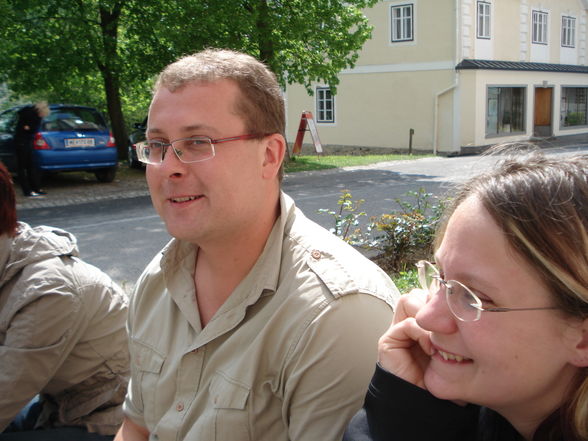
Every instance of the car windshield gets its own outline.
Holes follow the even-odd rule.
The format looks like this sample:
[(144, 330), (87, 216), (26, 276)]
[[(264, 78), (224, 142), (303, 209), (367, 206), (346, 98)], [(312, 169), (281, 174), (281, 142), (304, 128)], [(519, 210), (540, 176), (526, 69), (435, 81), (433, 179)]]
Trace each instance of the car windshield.
[(57, 109), (52, 109), (51, 114), (43, 120), (41, 130), (46, 131), (107, 131), (106, 125), (101, 115), (93, 109), (85, 108), (75, 108), (77, 107), (67, 108), (61, 107)]

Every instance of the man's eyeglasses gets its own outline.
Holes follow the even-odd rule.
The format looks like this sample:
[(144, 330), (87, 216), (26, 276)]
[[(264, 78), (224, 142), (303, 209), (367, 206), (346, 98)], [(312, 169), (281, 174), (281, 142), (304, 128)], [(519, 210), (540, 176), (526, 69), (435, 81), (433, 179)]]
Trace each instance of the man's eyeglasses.
[(479, 297), (475, 294), (466, 286), (455, 280), (444, 280), (435, 266), (429, 262), (422, 260), (417, 263), (419, 281), (422, 288), (431, 294), (435, 294), (442, 288), (445, 292), (445, 297), (450, 310), (455, 317), (460, 320), (466, 322), (479, 320), (482, 312), (502, 312), (519, 311), (542, 310), (557, 309), (553, 307), (517, 308), (484, 308)]
[(168, 148), (171, 147), (181, 162), (186, 163), (192, 163), (205, 161), (211, 159), (215, 156), (215, 144), (239, 140), (262, 138), (266, 135), (240, 135), (240, 136), (218, 139), (213, 139), (204, 136), (200, 136), (178, 139), (168, 143), (157, 140), (148, 140), (136, 144), (136, 151), (138, 159), (142, 162), (147, 164), (156, 165), (162, 163)]

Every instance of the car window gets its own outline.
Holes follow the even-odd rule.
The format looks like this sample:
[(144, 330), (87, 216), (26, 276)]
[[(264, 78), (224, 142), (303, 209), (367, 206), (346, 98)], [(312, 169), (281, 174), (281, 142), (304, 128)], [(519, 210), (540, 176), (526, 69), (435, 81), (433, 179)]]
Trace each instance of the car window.
[(9, 110), (0, 114), (0, 132), (10, 133), (14, 131), (16, 123), (16, 116), (17, 114), (15, 110)]
[(72, 107), (70, 108), (61, 107), (57, 109), (52, 109), (51, 114), (43, 120), (42, 126), (41, 130), (48, 131), (106, 131), (107, 129), (105, 122), (99, 112), (93, 109)]

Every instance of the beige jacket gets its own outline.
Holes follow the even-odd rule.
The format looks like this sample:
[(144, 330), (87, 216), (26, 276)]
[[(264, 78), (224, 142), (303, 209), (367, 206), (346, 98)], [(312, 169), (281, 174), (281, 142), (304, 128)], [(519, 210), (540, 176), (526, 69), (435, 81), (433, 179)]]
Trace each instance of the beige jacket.
[(104, 273), (76, 257), (78, 253), (75, 237), (66, 231), (49, 227), (30, 228), (27, 224), (19, 223), (19, 235), (13, 238), (0, 235), (0, 433), (7, 426), (24, 406), (37, 394), (41, 394), (45, 404), (38, 426), (46, 427), (67, 426), (85, 426), (89, 431), (113, 435), (122, 421), (121, 405), (125, 396), (129, 372), (129, 363), (125, 325), (127, 310), (127, 298), (118, 286)]

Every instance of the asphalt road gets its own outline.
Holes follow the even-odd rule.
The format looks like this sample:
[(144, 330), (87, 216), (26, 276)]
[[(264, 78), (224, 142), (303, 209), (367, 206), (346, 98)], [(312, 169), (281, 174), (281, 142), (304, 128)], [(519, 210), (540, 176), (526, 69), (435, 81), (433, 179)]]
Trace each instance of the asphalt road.
[[(475, 156), (449, 158), (434, 157), (408, 161), (396, 161), (368, 166), (316, 172), (304, 172), (286, 175), (283, 185), (283, 190), (292, 197), (307, 216), (327, 228), (334, 226), (332, 216), (317, 213), (320, 208), (336, 210), (341, 190), (348, 189), (355, 199), (365, 199), (362, 209), (371, 217), (397, 209), (396, 198), (402, 198), (407, 192), (421, 187), (436, 195), (451, 194), (454, 185), (491, 166), (497, 158)], [(102, 269), (127, 290), (131, 288), (145, 266), (169, 239), (163, 224), (153, 209), (147, 196), (100, 200), (55, 207), (19, 208), (19, 219), (34, 225), (52, 225), (71, 231), (78, 239), (81, 256), (87, 261)], [(588, 153), (588, 145), (580, 145), (550, 151), (550, 154), (565, 155), (581, 152)]]

